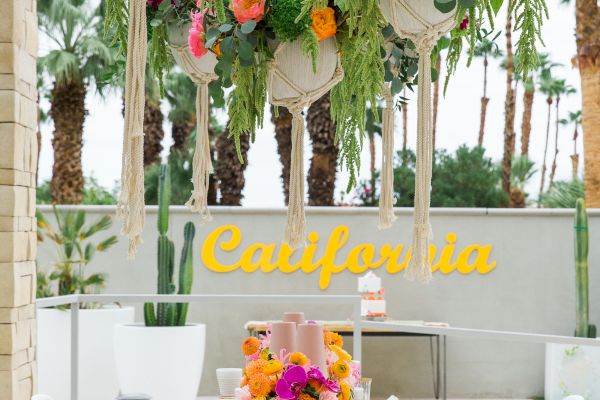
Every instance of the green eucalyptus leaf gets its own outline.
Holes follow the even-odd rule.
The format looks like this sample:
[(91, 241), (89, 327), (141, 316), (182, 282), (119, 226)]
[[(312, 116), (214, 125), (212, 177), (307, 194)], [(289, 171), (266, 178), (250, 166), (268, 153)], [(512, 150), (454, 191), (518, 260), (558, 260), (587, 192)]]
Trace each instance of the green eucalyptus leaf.
[(221, 41), (220, 46), (221, 51), (224, 57), (230, 58), (231, 59), (235, 50), (234, 45), (233, 37), (229, 36), (228, 36)]
[(150, 20), (150, 25), (153, 27), (157, 27), (161, 25), (162, 24), (162, 20), (160, 19), (155, 19), (157, 18)]
[(501, 8), (503, 4), (503, 0), (490, 0), (490, 4), (495, 14), (497, 14)]
[(226, 24), (222, 24), (218, 29), (220, 32), (225, 33), (230, 31), (233, 27), (233, 25), (229, 23), (224, 23)]
[(469, 8), (475, 5), (476, 0), (458, 0), (458, 4), (462, 7), (465, 8)]
[(243, 24), (240, 29), (242, 33), (247, 34), (253, 32), (256, 26), (256, 22), (253, 20), (249, 20)]
[(456, 7), (456, 0), (434, 0), (434, 4), (437, 10), (438, 9), (440, 12), (445, 13), (449, 13), (455, 9)]
[(394, 29), (391, 24), (390, 24), (383, 28), (382, 33), (385, 39), (387, 40), (391, 38), (395, 33)]
[[(252, 61), (254, 58), (254, 53), (253, 49), (252, 44), (246, 41), (240, 41), (239, 43), (238, 52), (241, 61)], [(251, 62), (250, 65), (252, 64)]]
[(168, 11), (171, 6), (171, 2), (169, 0), (165, 0), (159, 5), (158, 9), (159, 11), (164, 12)]
[(391, 85), (391, 89), (392, 95), (395, 95), (401, 92), (403, 88), (403, 84), (400, 78), (394, 78), (392, 81)]

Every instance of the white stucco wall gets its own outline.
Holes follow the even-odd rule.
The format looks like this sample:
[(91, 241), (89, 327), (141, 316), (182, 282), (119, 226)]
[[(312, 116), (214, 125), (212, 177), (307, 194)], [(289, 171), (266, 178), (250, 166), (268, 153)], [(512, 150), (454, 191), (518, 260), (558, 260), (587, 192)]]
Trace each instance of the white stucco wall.
[[(572, 210), (522, 210), (436, 209), (431, 212), (436, 246), (444, 246), (447, 232), (457, 234), (455, 258), (465, 246), (475, 243), (493, 246), (489, 259), (497, 263), (495, 269), (488, 274), (435, 273), (433, 281), (428, 285), (406, 281), (401, 274), (391, 275), (380, 269), (386, 291), (389, 315), (397, 319), (412, 319), (447, 322), (455, 326), (570, 335), (573, 331), (575, 318)], [(450, 397), (528, 397), (543, 394), (544, 348), (539, 345), (448, 338), (448, 387)], [(318, 272), (284, 274), (278, 271), (267, 274), (259, 271), (249, 274), (241, 271), (219, 274), (208, 270), (201, 264), (200, 250), (207, 234), (222, 225), (235, 224), (244, 233), (240, 249), (255, 242), (280, 244), (285, 222), (285, 210), (218, 208), (213, 210), (214, 219), (209, 225), (197, 226), (194, 293), (282, 293), (311, 294), (320, 293)], [(365, 338), (363, 348), (364, 374), (372, 378), (375, 396), (432, 397), (429, 340), (417, 338)], [(277, 318), (282, 311), (298, 309), (293, 306), (217, 306), (209, 308), (193, 304), (188, 321), (208, 323), (208, 349), (201, 394), (216, 394), (214, 368), (240, 365), (239, 344), (245, 335), (244, 321)], [(410, 210), (398, 210), (398, 220), (392, 230), (378, 231), (376, 227), (376, 210), (352, 208), (314, 208), (307, 211), (309, 231), (316, 231), (320, 237), (316, 259), (322, 253), (331, 230), (339, 225), (347, 225), (350, 233), (347, 244), (338, 252), (337, 262), (343, 262), (351, 248), (360, 243), (373, 243), (377, 251), (385, 244), (410, 244), (412, 215)], [(109, 273), (107, 293), (151, 293), (155, 292), (156, 208), (148, 208), (143, 243), (134, 262), (126, 261), (126, 240), (122, 239), (109, 253), (96, 255), (89, 271)], [(592, 320), (600, 323), (600, 248), (594, 246), (595, 238), (600, 237), (600, 209), (590, 212), (590, 275)], [(179, 258), (184, 222), (198, 218), (183, 208), (172, 207), (170, 234), (175, 241)], [(326, 294), (354, 294), (357, 276), (345, 271), (333, 277)], [(345, 319), (351, 316), (351, 308), (321, 307), (301, 307), (311, 319)], [(53, 254), (47, 244), (41, 244), (38, 254), (40, 268), (49, 267)], [(88, 207), (88, 218), (107, 213), (114, 214), (114, 207)], [(239, 250), (228, 253), (218, 252), (217, 257), (225, 264), (239, 260)], [(116, 234), (121, 227), (116, 220), (112, 230)], [(51, 209), (41, 208), (49, 218)]]

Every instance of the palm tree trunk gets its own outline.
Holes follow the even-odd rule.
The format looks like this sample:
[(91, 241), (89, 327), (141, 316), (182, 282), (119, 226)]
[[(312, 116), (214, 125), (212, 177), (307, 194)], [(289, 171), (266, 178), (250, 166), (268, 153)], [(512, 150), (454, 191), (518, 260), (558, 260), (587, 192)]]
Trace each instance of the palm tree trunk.
[(552, 97), (548, 95), (547, 102), (548, 105), (547, 124), (543, 159), (541, 173), (541, 177), (540, 188), (538, 198), (538, 209), (541, 205), (541, 198), (544, 191), (545, 182), (546, 166), (547, 154), (549, 138), (550, 128), (551, 113)]
[(432, 137), (432, 141), (433, 149), (435, 152), (436, 144), (437, 122), (439, 102), (439, 89), (441, 77), (441, 67), (442, 65), (441, 61), (442, 55), (440, 50), (437, 55), (436, 66), (436, 70), (438, 73), (438, 77), (434, 83), (433, 96), (433, 118)]
[[(509, 12), (507, 16), (506, 29), (506, 70), (507, 74), (506, 83), (505, 116), (504, 139), (504, 150), (502, 164), (502, 189), (510, 198), (511, 190), (511, 173), (512, 163), (515, 147), (515, 133), (514, 129), (515, 109), (515, 100), (513, 88), (513, 72), (512, 33), (512, 18)], [(508, 9), (511, 10), (512, 0), (508, 4)]]
[(160, 161), (160, 155), (162, 151), (162, 146), (161, 142), (164, 137), (163, 123), (164, 117), (160, 107), (160, 103), (148, 99), (145, 101), (143, 126), (144, 132), (144, 167), (147, 167), (155, 163)]
[(274, 125), (275, 137), (277, 144), (277, 149), (282, 167), (281, 177), (282, 181), (284, 196), (286, 206), (289, 202), (289, 185), (291, 162), (291, 154), (292, 142), (291, 138), (292, 134), (292, 115), (286, 107), (278, 107), (278, 114), (276, 116), (275, 107), (271, 105), (271, 120)]
[(481, 105), (480, 126), (478, 138), (478, 145), (483, 147), (483, 142), (485, 126), (487, 107), (489, 102), (489, 98), (487, 96), (487, 80), (488, 60), (486, 55), (483, 63), (484, 67), (483, 90), (483, 95), (481, 98)]
[(308, 174), (308, 194), (310, 206), (334, 206), (335, 181), (336, 177), (337, 162), (339, 149), (335, 139), (336, 125), (331, 118), (330, 111), (330, 97), (328, 93), (309, 106), (307, 117), (307, 129), (311, 138), (313, 157), (312, 157)]
[(555, 104), (556, 112), (556, 116), (555, 139), (555, 144), (553, 161), (550, 174), (549, 181), (549, 186), (551, 187), (554, 181), (557, 165), (557, 158), (559, 151), (558, 143), (559, 125), (559, 110), (560, 96), (557, 96)]
[(195, 121), (190, 120), (188, 121), (173, 121), (172, 124), (171, 135), (173, 143), (169, 151), (180, 151), (184, 149), (188, 139), (195, 127)]
[(573, 180), (577, 179), (578, 175), (579, 161), (579, 155), (577, 151), (578, 126), (576, 122), (573, 137), (573, 154), (571, 155), (572, 169), (572, 178)]
[(85, 106), (86, 88), (84, 83), (80, 81), (70, 81), (59, 85), (55, 81), (51, 94), (51, 103), (50, 114), (54, 123), (54, 132), (52, 142), (54, 153), (53, 175), (51, 180), (52, 198), (52, 204), (81, 204), (83, 197), (84, 182), (81, 159), (83, 142), (82, 138), (86, 112)]
[(584, 150), (586, 203), (588, 207), (600, 207), (600, 79), (600, 28), (600, 8), (596, 0), (576, 0), (576, 35), (578, 64), (581, 80), (582, 106), (582, 123), (584, 143)]
[[(404, 165), (406, 158), (407, 144), (408, 124), (408, 102), (405, 102), (402, 106), (402, 121), (403, 125), (402, 138), (402, 160)], [(403, 97), (406, 98), (406, 88), (403, 92)]]
[(523, 103), (524, 105), (521, 131), (522, 129), (521, 144), (521, 154), (524, 156), (528, 156), (530, 139), (531, 131), (531, 127), (532, 113), (535, 91), (535, 87), (533, 84), (526, 86), (523, 96)]
[(250, 135), (241, 135), (241, 150), (244, 162), (243, 164), (239, 162), (236, 151), (234, 139), (228, 138), (228, 132), (226, 129), (217, 139), (216, 143), (217, 157), (216, 168), (216, 173), (219, 179), (219, 186), (221, 194), (221, 199), (220, 204), (230, 206), (241, 206), (241, 202), (243, 197), (243, 191), (245, 184), (244, 172), (248, 164), (248, 152), (250, 145)]

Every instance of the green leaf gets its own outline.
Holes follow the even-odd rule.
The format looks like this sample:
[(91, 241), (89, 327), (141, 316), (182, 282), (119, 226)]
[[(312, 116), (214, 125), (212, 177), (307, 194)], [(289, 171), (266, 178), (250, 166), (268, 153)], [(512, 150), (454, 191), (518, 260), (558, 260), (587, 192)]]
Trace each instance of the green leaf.
[(234, 50), (234, 45), (233, 39), (230, 35), (221, 41), (220, 47), (222, 54), (230, 58), (232, 58)]
[(394, 80), (393, 78), (391, 85), (391, 89), (392, 95), (394, 95), (400, 93), (403, 87), (403, 85), (401, 79), (397, 78), (395, 78)]
[(240, 41), (239, 43), (238, 52), (241, 61), (252, 61), (254, 58), (254, 53), (252, 45), (249, 42), (245, 41)]
[(166, 12), (171, 6), (171, 4), (170, 0), (163, 0), (163, 2), (159, 5), (158, 10), (162, 12)]
[(218, 28), (220, 32), (225, 33), (230, 31), (233, 27), (233, 25), (229, 23), (225, 23)]
[(248, 20), (248, 21), (244, 23), (241, 27), (241, 32), (245, 34), (249, 34), (249, 33), (253, 32), (256, 26), (256, 22), (253, 20)]
[(459, 5), (464, 8), (469, 8), (475, 5), (476, 0), (458, 0)]
[(161, 25), (162, 24), (162, 20), (158, 19), (152, 19), (150, 23), (151, 26), (153, 27), (157, 27)]
[(501, 8), (504, 0), (490, 0), (490, 4), (495, 14), (497, 14)]
[(440, 12), (445, 13), (449, 13), (455, 9), (456, 5), (456, 0), (434, 0), (434, 4), (437, 10), (438, 9)]

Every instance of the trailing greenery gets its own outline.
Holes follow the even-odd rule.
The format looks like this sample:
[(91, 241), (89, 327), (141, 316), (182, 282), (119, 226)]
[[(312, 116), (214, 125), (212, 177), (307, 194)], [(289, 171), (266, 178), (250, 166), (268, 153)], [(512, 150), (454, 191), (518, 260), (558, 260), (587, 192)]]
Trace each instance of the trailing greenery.
[[(56, 227), (53, 227), (41, 212), (37, 211), (36, 215), (38, 231), (38, 242), (42, 243), (47, 239), (54, 245), (56, 252), (56, 258), (51, 267), (49, 274), (38, 271), (38, 296), (50, 297), (55, 295), (84, 294), (95, 293), (105, 285), (106, 274), (98, 273), (86, 275), (86, 269), (96, 252), (104, 252), (118, 242), (117, 236), (112, 235), (96, 243), (92, 241), (93, 237), (110, 229), (112, 222), (111, 217), (107, 215), (100, 217), (90, 224), (86, 225), (86, 214), (84, 210), (75, 211), (63, 211), (53, 206)], [(95, 307), (89, 304), (85, 307)]]
[(377, 97), (381, 95), (384, 78), (384, 68), (381, 52), (384, 42), (382, 29), (387, 25), (379, 8), (379, 0), (365, 0), (360, 2), (350, 1), (340, 1), (345, 8), (339, 5), (341, 9), (348, 12), (344, 30), (338, 30), (338, 36), (339, 50), (342, 55), (341, 62), (345, 72), (345, 78), (331, 90), (331, 112), (332, 118), (336, 123), (336, 136), (341, 144), (340, 159), (341, 166), (346, 168), (350, 174), (348, 190), (355, 186), (358, 172), (360, 168), (360, 156), (363, 140), (365, 124), (365, 111), (369, 103), (376, 105)]
[(515, 57), (518, 60), (516, 66), (516, 72), (524, 76), (528, 76), (530, 70), (535, 70), (540, 61), (536, 47), (536, 40), (539, 40), (542, 45), (544, 44), (541, 34), (541, 30), (544, 18), (548, 18), (548, 10), (545, 0), (511, 0), (511, 7), (510, 12), (514, 14), (515, 22), (514, 31), (520, 31), (520, 35), (516, 44)]
[(304, 53), (311, 57), (312, 63), (313, 72), (317, 73), (316, 72), (317, 68), (317, 61), (320, 51), (319, 41), (317, 35), (312, 29), (307, 29), (302, 35), (302, 49)]
[(127, 22), (129, 18), (126, 0), (104, 0), (104, 35), (111, 38), (110, 46), (118, 45), (121, 54), (127, 54), (128, 23)]

